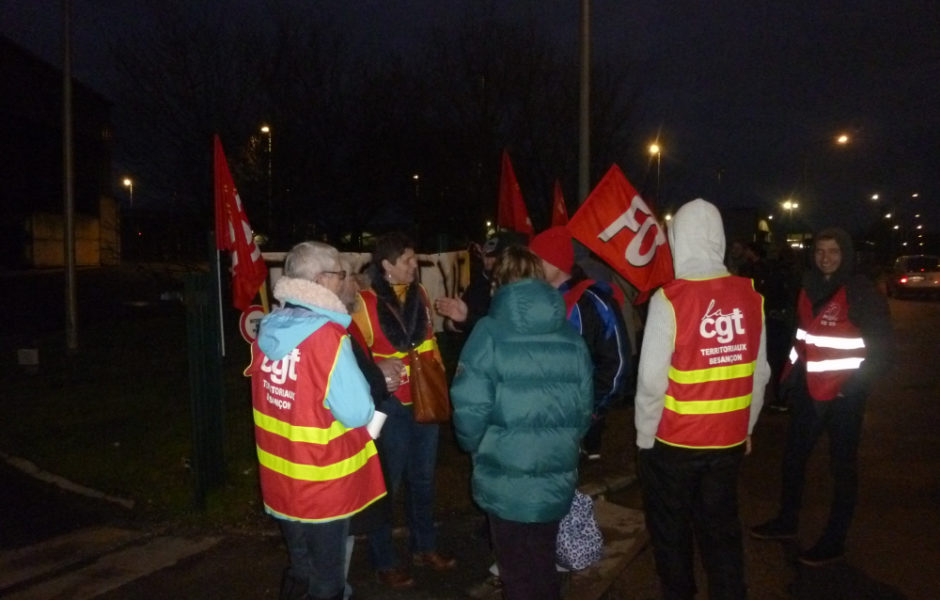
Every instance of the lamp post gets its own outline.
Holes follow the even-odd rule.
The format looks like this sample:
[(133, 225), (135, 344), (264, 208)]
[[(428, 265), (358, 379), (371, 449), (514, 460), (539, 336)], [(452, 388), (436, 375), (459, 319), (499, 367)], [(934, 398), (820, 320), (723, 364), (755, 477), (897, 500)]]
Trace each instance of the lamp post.
[(122, 182), (124, 186), (128, 188), (129, 196), (129, 210), (133, 209), (133, 181), (130, 177), (125, 177)]
[(648, 147), (648, 151), (651, 157), (656, 160), (656, 182), (655, 193), (656, 201), (660, 202), (660, 186), (661, 164), (661, 157), (662, 149), (658, 142), (652, 142)]
[(273, 133), (271, 127), (266, 124), (261, 126), (260, 131), (267, 136), (267, 214), (268, 236), (273, 237), (274, 224), (273, 209), (273, 178), (272, 173), (273, 159)]
[(788, 199), (782, 203), (782, 208), (786, 211), (787, 215), (787, 229), (789, 233), (792, 228), (792, 215), (793, 211), (799, 207), (799, 203), (794, 201), (790, 199)]

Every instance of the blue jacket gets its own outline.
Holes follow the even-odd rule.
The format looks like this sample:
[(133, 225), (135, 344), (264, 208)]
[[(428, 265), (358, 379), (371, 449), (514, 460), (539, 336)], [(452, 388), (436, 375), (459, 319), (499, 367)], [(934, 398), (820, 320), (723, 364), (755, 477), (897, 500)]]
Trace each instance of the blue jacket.
[(519, 522), (548, 522), (558, 520), (567, 513), (578, 479), (579, 442), (590, 424), (593, 404), (592, 360), (582, 337), (567, 322), (562, 296), (546, 282), (528, 279), (501, 287), (493, 298), (489, 314), (476, 324), (463, 350), (451, 390), (458, 443), (473, 456), (473, 498), (482, 509), (501, 518)]
[[(275, 293), (284, 304), (263, 318), (259, 327), (258, 346), (269, 359), (276, 361), (290, 353), (303, 341), (331, 321), (339, 324), (344, 328), (348, 327), (351, 319), (349, 315), (338, 311), (345, 310), (332, 293), (316, 284), (283, 277)], [(351, 339), (347, 335), (341, 342), (339, 354), (331, 373), (326, 403), (335, 418), (348, 428), (364, 426), (371, 420), (374, 410), (369, 385), (358, 366), (351, 345)]]

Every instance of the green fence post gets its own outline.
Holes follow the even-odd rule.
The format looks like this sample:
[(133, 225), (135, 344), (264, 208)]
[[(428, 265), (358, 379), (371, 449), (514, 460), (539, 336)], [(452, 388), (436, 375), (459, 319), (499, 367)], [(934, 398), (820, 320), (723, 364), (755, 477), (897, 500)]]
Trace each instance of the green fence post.
[(219, 486), (224, 481), (223, 390), (221, 383), (221, 356), (218, 307), (211, 274), (201, 272), (187, 274), (185, 281), (185, 301), (186, 305), (190, 392), (192, 420), (193, 458), (191, 463), (195, 479), (194, 502), (199, 509), (205, 508), (207, 492)]

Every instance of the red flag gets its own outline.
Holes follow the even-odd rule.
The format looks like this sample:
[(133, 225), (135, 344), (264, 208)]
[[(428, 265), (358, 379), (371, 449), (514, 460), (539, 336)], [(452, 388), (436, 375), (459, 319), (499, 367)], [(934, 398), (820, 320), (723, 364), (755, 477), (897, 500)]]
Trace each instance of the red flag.
[(618, 167), (614, 164), (569, 222), (568, 227), (572, 235), (611, 266), (642, 292), (647, 292), (674, 279), (671, 252), (663, 229), (644, 200), (640, 197)]
[(553, 192), (553, 202), (551, 226), (562, 226), (567, 224), (569, 220), (561, 186), (560, 181), (556, 179)]
[(254, 242), (252, 231), (229, 169), (219, 137), (215, 135), (214, 140), (215, 227), (217, 249), (232, 252), (232, 279), (233, 305), (244, 312), (250, 306), (260, 287), (267, 277), (267, 268), (262, 258), (260, 249)]
[(513, 170), (508, 153), (505, 149), (502, 154), (501, 175), (499, 190), (497, 226), (501, 227), (531, 236), (534, 232), (521, 191)]

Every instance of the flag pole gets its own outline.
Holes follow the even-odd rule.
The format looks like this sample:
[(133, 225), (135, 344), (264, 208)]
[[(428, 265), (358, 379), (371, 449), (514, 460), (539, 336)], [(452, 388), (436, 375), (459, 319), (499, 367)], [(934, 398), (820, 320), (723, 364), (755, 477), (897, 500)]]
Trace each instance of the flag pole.
[(267, 284), (267, 278), (265, 278), (261, 285), (259, 292), (260, 294), (263, 311), (267, 315), (270, 311)]
[[(222, 291), (220, 250), (216, 248), (214, 255), (214, 269), (215, 273), (219, 321), (219, 332), (220, 336), (219, 343), (222, 357), (226, 357), (225, 332), (223, 310)], [(210, 232), (210, 248), (215, 247), (215, 236), (214, 232)]]

